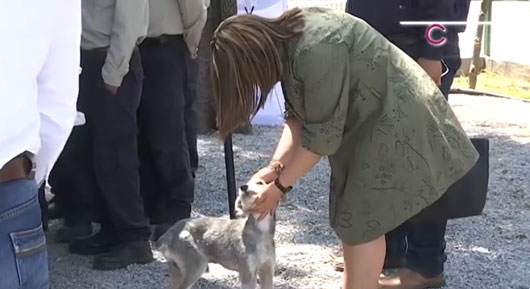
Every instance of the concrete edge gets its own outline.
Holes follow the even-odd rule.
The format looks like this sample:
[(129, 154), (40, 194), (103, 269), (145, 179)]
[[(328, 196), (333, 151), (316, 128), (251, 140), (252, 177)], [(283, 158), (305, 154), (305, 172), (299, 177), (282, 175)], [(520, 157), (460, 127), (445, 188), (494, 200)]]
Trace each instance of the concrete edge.
[(500, 98), (507, 99), (524, 102), (526, 103), (530, 103), (530, 100), (523, 99), (510, 96), (486, 91), (482, 91), (470, 89), (454, 88), (450, 90), (451, 95), (452, 94), (464, 94), (480, 96), (486, 96)]
[[(508, 77), (516, 78), (525, 79), (530, 81), (530, 64), (522, 64), (513, 62), (497, 60), (492, 58), (486, 57), (481, 57), (480, 62), (482, 68), (494, 73)], [(472, 58), (463, 58), (461, 67), (457, 73), (457, 76), (468, 76), (472, 62)]]

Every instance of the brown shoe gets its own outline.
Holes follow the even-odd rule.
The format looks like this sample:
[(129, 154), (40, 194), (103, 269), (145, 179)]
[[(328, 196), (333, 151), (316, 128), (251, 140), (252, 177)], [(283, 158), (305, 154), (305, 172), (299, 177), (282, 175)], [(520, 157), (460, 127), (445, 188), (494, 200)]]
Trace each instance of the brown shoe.
[(443, 273), (431, 278), (425, 278), (420, 274), (410, 270), (411, 269), (403, 268), (398, 270), (397, 274), (392, 275), (380, 278), (379, 283), (380, 289), (416, 289), (439, 288), (445, 286), (445, 279)]

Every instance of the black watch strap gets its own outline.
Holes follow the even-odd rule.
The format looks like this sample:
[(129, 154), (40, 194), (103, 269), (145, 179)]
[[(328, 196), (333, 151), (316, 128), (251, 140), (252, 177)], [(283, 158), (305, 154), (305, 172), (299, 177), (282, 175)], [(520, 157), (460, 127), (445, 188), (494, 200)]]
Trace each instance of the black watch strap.
[(277, 178), (274, 183), (277, 188), (284, 194), (285, 194), (292, 190), (292, 186), (286, 187), (281, 184), (279, 180), (279, 178)]

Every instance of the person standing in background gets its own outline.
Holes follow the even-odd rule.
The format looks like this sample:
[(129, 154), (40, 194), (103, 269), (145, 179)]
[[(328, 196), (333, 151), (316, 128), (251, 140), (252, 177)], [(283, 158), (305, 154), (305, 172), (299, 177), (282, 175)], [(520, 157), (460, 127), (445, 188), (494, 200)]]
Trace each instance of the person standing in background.
[(189, 217), (194, 196), (194, 180), (189, 146), (194, 146), (193, 140), (189, 142), (188, 137), (197, 138), (186, 131), (191, 127), (186, 116), (186, 71), (186, 57), (196, 58), (202, 31), (207, 19), (207, 4), (202, 0), (149, 0), (150, 21), (147, 37), (140, 46), (140, 50), (145, 74), (143, 94), (138, 113), (141, 188), (144, 199), (146, 211), (151, 219), (151, 223), (156, 225), (154, 235), (155, 239), (162, 234), (178, 220)]
[(196, 100), (197, 82), (199, 67), (199, 61), (198, 57), (193, 58), (191, 54), (187, 52), (186, 58), (185, 89), (184, 93), (185, 97), (185, 130), (190, 162), (191, 170), (193, 178), (195, 178), (198, 167), (198, 158), (197, 137), (198, 133), (197, 128), (197, 111), (195, 106)]
[(10, 39), (9, 43), (0, 46), (0, 258), (0, 288), (19, 289), (47, 289), (49, 285), (46, 239), (42, 226), (40, 209), (37, 194), (37, 187), (45, 182), (72, 129), (76, 115), (76, 102), (78, 90), (79, 60), (79, 53), (81, 29), (81, 7), (80, 0), (30, 0), (26, 1), (0, 1), (0, 33), (4, 39)]
[[(470, 0), (406, 0), (395, 1), (375, 0), (348, 0), (346, 7), (347, 12), (365, 20), (388, 39), (414, 59), (431, 77), (438, 85), (447, 99), (455, 75), (461, 64), (458, 42), (458, 33), (465, 31), (465, 26), (448, 26), (445, 35), (447, 42), (442, 46), (434, 46), (425, 39), (426, 26), (404, 26), (399, 23), (403, 21), (466, 21), (469, 10)], [(445, 252), (445, 235), (447, 220), (442, 221), (408, 221), (386, 235), (387, 251), (385, 261), (385, 269), (399, 269), (395, 275), (386, 276), (379, 281), (381, 288), (410, 289), (439, 288), (445, 284), (444, 269), (444, 264), (447, 259)], [(447, 70), (443, 76), (443, 63), (446, 64)]]
[(73, 129), (63, 150), (50, 174), (48, 182), (51, 188), (51, 192), (54, 196), (50, 203), (46, 208), (48, 213), (54, 217), (63, 219), (63, 224), (55, 233), (54, 240), (59, 243), (69, 243), (75, 240), (87, 238), (93, 234), (93, 228), (92, 224), (95, 204), (94, 196), (96, 191), (94, 181), (94, 170), (92, 154), (85, 152), (89, 149), (89, 145), (92, 141), (90, 131), (90, 127), (83, 125), (82, 117), (78, 116), (79, 118)]
[(137, 47), (146, 36), (149, 18), (147, 0), (82, 0), (83, 24), (81, 61), (82, 69), (78, 110), (84, 113), (86, 118), (86, 128), (91, 134), (84, 150), (93, 161), (92, 165), (77, 174), (86, 174), (84, 178), (93, 180), (91, 189), (99, 200), (96, 207), (102, 209), (96, 214), (101, 227), (99, 232), (90, 238), (71, 242), (69, 248), (72, 253), (87, 255), (95, 255), (93, 265), (94, 269), (107, 270), (122, 268), (135, 263), (143, 264), (153, 261), (149, 240), (150, 235), (149, 220), (144, 214), (143, 203), (139, 189), (139, 168), (137, 138), (138, 133), (136, 115), (142, 91), (143, 72), (140, 55)]

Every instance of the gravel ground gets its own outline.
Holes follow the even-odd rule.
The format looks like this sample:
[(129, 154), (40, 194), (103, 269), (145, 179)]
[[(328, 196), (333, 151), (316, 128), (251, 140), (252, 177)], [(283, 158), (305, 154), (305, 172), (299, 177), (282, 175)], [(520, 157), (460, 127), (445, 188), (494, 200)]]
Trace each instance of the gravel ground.
[[(448, 261), (446, 265), (448, 288), (499, 288), (530, 289), (530, 171), (530, 103), (505, 99), (460, 95), (451, 95), (451, 102), (462, 123), (471, 136), (483, 136), (491, 138), (491, 172), (489, 197), (484, 216), (451, 221), (448, 226), (447, 239)], [(275, 280), (276, 288), (336, 288), (341, 275), (334, 270), (331, 262), (337, 255), (339, 249), (337, 239), (327, 225), (327, 193), (329, 170), (327, 163), (323, 161), (295, 187), (290, 200), (279, 210), (276, 240), (278, 261)], [(51, 284), (53, 289), (76, 288), (80, 289), (149, 288), (167, 288), (166, 267), (162, 258), (148, 265), (138, 266), (133, 265), (126, 269), (110, 272), (101, 272), (90, 269), (91, 259), (67, 254), (66, 246), (49, 243)], [(197, 180), (195, 211), (205, 215), (227, 217), (226, 185), (222, 145), (217, 139), (202, 136), (199, 142), (201, 165)], [(257, 169), (266, 164), (280, 133), (280, 128), (257, 127), (252, 136), (235, 136), (234, 144), (237, 181), (243, 183)], [(225, 270), (217, 266), (211, 266), (210, 273), (204, 275), (194, 288), (238, 288), (237, 274)], [(59, 226), (56, 222), (51, 226), (50, 235)]]

